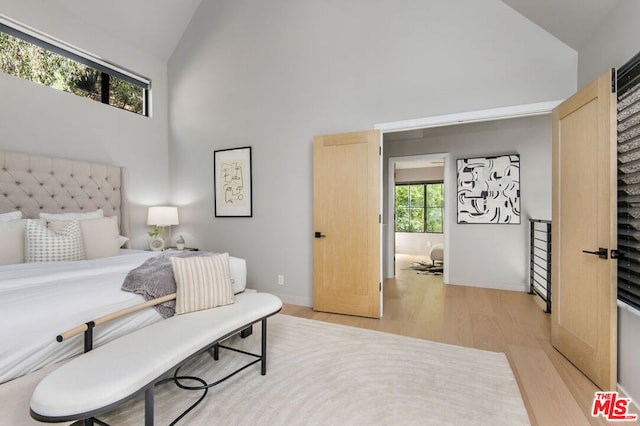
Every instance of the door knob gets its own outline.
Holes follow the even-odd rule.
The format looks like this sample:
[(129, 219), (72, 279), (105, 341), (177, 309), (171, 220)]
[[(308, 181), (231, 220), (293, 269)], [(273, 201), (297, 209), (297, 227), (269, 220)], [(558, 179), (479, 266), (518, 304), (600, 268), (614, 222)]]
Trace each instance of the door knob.
[(315, 232), (315, 238), (323, 238), (327, 236), (325, 235), (320, 232)]
[(600, 258), (604, 259), (608, 259), (608, 249), (606, 248), (599, 248), (598, 251), (593, 251), (583, 250), (582, 252), (584, 253), (596, 255)]

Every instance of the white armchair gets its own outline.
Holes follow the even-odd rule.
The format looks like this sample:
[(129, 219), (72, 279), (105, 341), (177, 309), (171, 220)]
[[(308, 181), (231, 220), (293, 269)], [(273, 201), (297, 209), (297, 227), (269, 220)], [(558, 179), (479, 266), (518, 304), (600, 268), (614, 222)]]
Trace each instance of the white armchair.
[(431, 249), (430, 252), (430, 257), (432, 261), (433, 265), (435, 265), (437, 261), (438, 262), (443, 263), (444, 248), (443, 244), (434, 244)]

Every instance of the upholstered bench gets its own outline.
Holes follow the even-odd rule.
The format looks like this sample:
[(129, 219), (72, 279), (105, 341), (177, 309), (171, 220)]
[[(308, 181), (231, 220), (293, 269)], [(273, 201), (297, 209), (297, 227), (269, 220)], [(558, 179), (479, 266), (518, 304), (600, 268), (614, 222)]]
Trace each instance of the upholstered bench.
[(154, 386), (159, 379), (195, 355), (213, 347), (217, 350), (220, 342), (258, 322), (262, 322), (262, 346), (260, 355), (255, 355), (261, 363), (261, 374), (266, 374), (266, 319), (280, 311), (282, 303), (277, 297), (266, 293), (242, 293), (236, 295), (236, 303), (215, 308), (174, 316), (126, 335), (79, 356), (54, 371), (42, 380), (33, 392), (30, 405), (32, 417), (39, 421), (56, 422), (90, 419), (110, 410), (139, 392), (145, 390), (145, 425), (153, 425), (153, 396)]

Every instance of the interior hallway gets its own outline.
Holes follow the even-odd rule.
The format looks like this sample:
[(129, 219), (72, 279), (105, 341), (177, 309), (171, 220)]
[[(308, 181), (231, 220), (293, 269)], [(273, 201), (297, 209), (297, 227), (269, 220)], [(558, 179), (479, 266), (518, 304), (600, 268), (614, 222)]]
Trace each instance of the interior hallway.
[(604, 425), (610, 424), (601, 417), (591, 418), (591, 407), (597, 387), (550, 345), (550, 314), (545, 314), (537, 298), (526, 293), (442, 284), (442, 276), (419, 274), (415, 271), (406, 269), (412, 261), (429, 261), (426, 257), (397, 255), (397, 278), (384, 280), (384, 315), (381, 320), (317, 312), (308, 307), (285, 305), (281, 313), (307, 318), (388, 332), (445, 343), (505, 353), (509, 361), (521, 391), (523, 399), (533, 425)]

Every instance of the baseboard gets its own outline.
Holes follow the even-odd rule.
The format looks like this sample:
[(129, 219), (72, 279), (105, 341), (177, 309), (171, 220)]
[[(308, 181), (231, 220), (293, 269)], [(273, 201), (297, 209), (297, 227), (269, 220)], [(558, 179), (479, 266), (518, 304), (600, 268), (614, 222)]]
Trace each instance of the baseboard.
[(281, 299), (283, 303), (295, 305), (308, 307), (312, 307), (313, 303), (312, 298), (288, 295), (284, 294), (272, 293), (273, 294)]
[(618, 383), (617, 386), (617, 390), (619, 394), (625, 398), (629, 398), (634, 407), (635, 412), (640, 412), (640, 407), (637, 402), (633, 400), (622, 386)]

